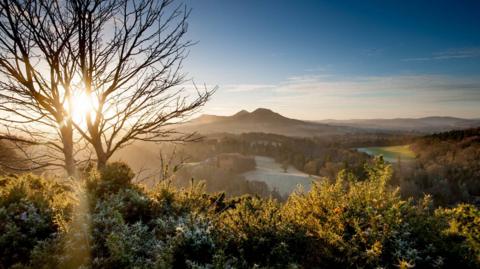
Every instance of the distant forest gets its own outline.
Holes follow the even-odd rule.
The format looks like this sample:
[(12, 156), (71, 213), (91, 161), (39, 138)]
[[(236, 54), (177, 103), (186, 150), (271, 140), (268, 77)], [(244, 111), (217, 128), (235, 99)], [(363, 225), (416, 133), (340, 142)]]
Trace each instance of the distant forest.
[(418, 197), (426, 193), (433, 195), (436, 203), (444, 205), (453, 204), (460, 202), (480, 203), (480, 128), (452, 131), (430, 135), (417, 139), (411, 146), (412, 150), (416, 153), (417, 157), (413, 167), (409, 169), (397, 167), (398, 174), (401, 181), (402, 192), (407, 196), (412, 195)]
[(479, 128), (434, 134), (421, 137), (407, 135), (377, 134), (340, 135), (331, 137), (311, 138), (296, 138), (273, 134), (255, 133), (249, 133), (238, 135), (225, 134), (207, 137), (202, 141), (177, 148), (180, 156), (188, 156), (190, 161), (197, 162), (225, 153), (240, 153), (244, 155), (259, 155), (274, 158), (276, 162), (286, 165), (291, 165), (303, 172), (333, 180), (340, 171), (344, 170), (360, 178), (366, 177), (365, 167), (372, 163), (373, 158), (367, 154), (357, 151), (358, 147), (402, 145), (409, 144), (416, 156), (415, 162), (399, 162), (394, 164), (394, 175), (391, 183), (401, 187), (401, 192), (404, 197), (421, 197), (425, 194), (431, 194), (438, 205), (447, 205), (462, 202), (477, 202), (480, 195), (480, 157)]

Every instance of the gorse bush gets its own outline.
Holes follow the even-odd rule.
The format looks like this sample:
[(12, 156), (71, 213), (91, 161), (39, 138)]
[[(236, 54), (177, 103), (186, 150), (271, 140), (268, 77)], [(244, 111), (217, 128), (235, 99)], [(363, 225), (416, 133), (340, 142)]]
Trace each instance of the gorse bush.
[(73, 198), (71, 195), (71, 188), (67, 185), (61, 184), (32, 175), (26, 175), (22, 176), (7, 176), (0, 179), (0, 267), (9, 267), (17, 264), (28, 263), (31, 257), (32, 252), (65, 231), (67, 223), (70, 222)]
[[(441, 230), (445, 228), (442, 222), (434, 219), (433, 212), (428, 197), (416, 204), (412, 200), (406, 201), (401, 199), (397, 189), (390, 189), (387, 183), (391, 176), (391, 168), (379, 160), (375, 166), (367, 169), (369, 175), (367, 179), (360, 181), (350, 174), (340, 173), (333, 184), (326, 182), (315, 184), (310, 192), (293, 194), (289, 199), (284, 207), (284, 212), (289, 220), (305, 230), (312, 243), (308, 245), (306, 257), (312, 264), (326, 264), (330, 266), (375, 268), (406, 264), (422, 267), (441, 267), (446, 265), (443, 242), (443, 238), (439, 238)], [(450, 262), (460, 262), (456, 259)]]
[(443, 232), (453, 240), (456, 238), (457, 241), (465, 242), (466, 243), (459, 246), (463, 248), (464, 254), (472, 260), (469, 261), (473, 264), (480, 264), (480, 212), (479, 208), (472, 205), (463, 204), (451, 209), (440, 209), (436, 211), (437, 215), (445, 218), (448, 223), (448, 229)]
[(132, 183), (133, 174), (127, 166), (115, 162), (102, 171), (91, 173), (82, 186), (73, 187), (30, 175), (1, 178), (0, 217), (0, 267), (87, 268), (350, 268), (453, 268), (478, 268), (480, 264), (479, 228), (480, 216), (479, 209), (472, 205), (464, 205), (447, 209), (434, 209), (430, 196), (418, 201), (401, 199), (397, 189), (390, 188), (391, 168), (378, 158), (373, 166), (366, 167), (367, 178), (359, 178), (342, 171), (332, 183), (327, 180), (315, 183), (308, 193), (297, 191), (283, 204), (275, 200), (246, 196), (229, 199), (223, 194), (207, 195), (201, 183), (184, 190), (175, 189), (168, 181), (162, 182), (152, 190), (146, 190)]
[(291, 222), (282, 215), (282, 206), (273, 200), (267, 200), (250, 197), (245, 197), (238, 201), (234, 208), (222, 212), (217, 220), (217, 233), (222, 244), (222, 248), (223, 252), (231, 261), (235, 261), (235, 267), (245, 267), (249, 268), (258, 265), (264, 267), (272, 266), (279, 267), (285, 267), (294, 263), (299, 251), (303, 251), (304, 241), (305, 237), (303, 233), (299, 233), (291, 226)]

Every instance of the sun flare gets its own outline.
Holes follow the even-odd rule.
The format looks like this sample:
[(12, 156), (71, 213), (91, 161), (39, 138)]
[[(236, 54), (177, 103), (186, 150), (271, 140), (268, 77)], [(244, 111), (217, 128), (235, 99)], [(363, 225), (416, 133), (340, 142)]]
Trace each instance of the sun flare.
[(70, 113), (73, 121), (78, 124), (84, 124), (86, 117), (92, 117), (96, 114), (96, 109), (98, 106), (98, 102), (93, 96), (88, 94), (84, 92), (81, 93), (73, 96), (71, 100)]

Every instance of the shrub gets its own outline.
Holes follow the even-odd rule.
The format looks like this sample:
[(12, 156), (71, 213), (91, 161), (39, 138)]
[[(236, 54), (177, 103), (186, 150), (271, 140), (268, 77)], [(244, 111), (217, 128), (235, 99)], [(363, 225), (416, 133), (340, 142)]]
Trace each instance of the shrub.
[(193, 268), (403, 268), (454, 268), (480, 268), (480, 210), (472, 205), (461, 205), (454, 208), (434, 210), (430, 196), (419, 200), (403, 200), (396, 189), (389, 188), (392, 168), (379, 159), (366, 169), (368, 177), (360, 179), (346, 172), (341, 172), (333, 183), (326, 180), (315, 183), (308, 193), (297, 191), (283, 205), (275, 200), (247, 196), (226, 199), (224, 194), (206, 195), (202, 184), (193, 185), (187, 190), (172, 189), (170, 182), (163, 182), (150, 192), (130, 183), (133, 175), (127, 166), (119, 164), (110, 165), (101, 173), (92, 173), (83, 189), (30, 175), (0, 178), (0, 268), (14, 267), (71, 268)]
[(28, 264), (32, 252), (34, 248), (51, 240), (60, 235), (66, 228), (66, 224), (70, 219), (72, 206), (70, 194), (72, 190), (66, 185), (58, 183), (53, 180), (47, 180), (37, 176), (31, 175), (2, 177), (0, 180), (0, 261), (1, 267), (9, 267), (15, 264)]
[(302, 251), (302, 243), (304, 238), (304, 234), (298, 233), (290, 227), (288, 220), (283, 217), (281, 213), (281, 205), (274, 200), (268, 199), (268, 200), (251, 197), (245, 197), (237, 202), (234, 208), (224, 211), (220, 216), (217, 223), (217, 231), (221, 243), (224, 250), (223, 254), (236, 261), (236, 266), (250, 268), (256, 265), (265, 266), (270, 266), (285, 267), (294, 263), (297, 257), (297, 252)]
[(92, 174), (87, 181), (87, 189), (89, 197), (91, 220), (91, 252), (93, 256), (91, 260), (91, 266), (95, 268), (146, 268), (153, 267), (155, 263), (155, 256), (160, 246), (153, 235), (152, 230), (147, 224), (153, 219), (152, 212), (152, 202), (149, 196), (140, 187), (132, 185), (133, 174), (128, 166), (120, 163), (109, 164), (100, 174)]
[(211, 261), (215, 245), (211, 233), (211, 225), (207, 217), (210, 210), (214, 210), (213, 201), (203, 192), (202, 185), (195, 185), (187, 191), (179, 191), (171, 188), (169, 182), (163, 182), (150, 193), (130, 183), (132, 175), (121, 163), (110, 166), (99, 175), (93, 174), (89, 181), (92, 221), (92, 259), (91, 266), (99, 268), (149, 268), (153, 267), (168, 268), (173, 267), (184, 268), (190, 264), (204, 265)]
[(109, 164), (101, 171), (92, 170), (90, 174), (86, 179), (86, 187), (88, 192), (93, 195), (97, 196), (101, 198), (106, 195), (117, 192), (123, 189), (133, 187), (132, 180), (135, 176), (132, 170), (126, 164), (119, 162), (114, 162)]
[(411, 200), (402, 200), (397, 189), (391, 189), (387, 184), (392, 172), (390, 166), (384, 164), (381, 159), (377, 159), (375, 164), (367, 169), (369, 177), (364, 180), (358, 180), (353, 175), (341, 172), (334, 183), (329, 183), (325, 181), (314, 184), (310, 193), (296, 193), (291, 196), (284, 207), (284, 213), (286, 217), (298, 226), (304, 228), (311, 240), (306, 249), (306, 258), (303, 262), (304, 267), (388, 267), (414, 265), (421, 267), (441, 267), (447, 265), (463, 264), (465, 260), (454, 252), (448, 253), (441, 232), (446, 226), (443, 221), (435, 218), (432, 211), (431, 202), (428, 197), (416, 204)]
[(448, 228), (443, 232), (448, 236), (450, 241), (457, 241), (464, 242), (461, 246), (464, 257), (470, 262), (472, 267), (479, 266), (480, 268), (480, 209), (472, 205), (466, 204), (461, 204), (456, 207), (449, 209), (439, 209), (435, 212), (438, 216), (446, 218), (448, 222)]

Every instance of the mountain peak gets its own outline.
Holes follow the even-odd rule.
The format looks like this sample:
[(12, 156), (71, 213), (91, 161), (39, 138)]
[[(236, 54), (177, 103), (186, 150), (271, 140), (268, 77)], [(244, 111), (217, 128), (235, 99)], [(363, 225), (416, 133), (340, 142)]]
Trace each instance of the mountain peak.
[(273, 113), (278, 114), (269, 109), (265, 108), (258, 108), (251, 113)]
[(246, 110), (242, 110), (238, 112), (232, 116), (230, 117), (235, 118), (241, 117), (243, 118), (244, 116), (256, 118), (258, 117), (267, 118), (271, 117), (273, 118), (284, 117), (279, 114), (269, 109), (265, 108), (258, 108), (251, 112), (251, 113)]
[(266, 108), (258, 108), (250, 112), (242, 110), (231, 116), (222, 116), (204, 115), (183, 126), (183, 130), (189, 132), (192, 130), (202, 134), (225, 133), (232, 133), (237, 134), (253, 132), (262, 133), (270, 133), (291, 136), (305, 137), (320, 136), (330, 134), (341, 134), (350, 132), (348, 128), (336, 127), (323, 124), (298, 120), (285, 117), (278, 113)]
[(233, 115), (233, 117), (241, 116), (250, 114), (249, 112), (245, 110), (242, 110)]
[(250, 112), (249, 117), (253, 120), (261, 121), (271, 123), (274, 121), (295, 121), (297, 120), (290, 119), (281, 115), (281, 114), (275, 112), (269, 109), (265, 108), (258, 108), (251, 113)]

